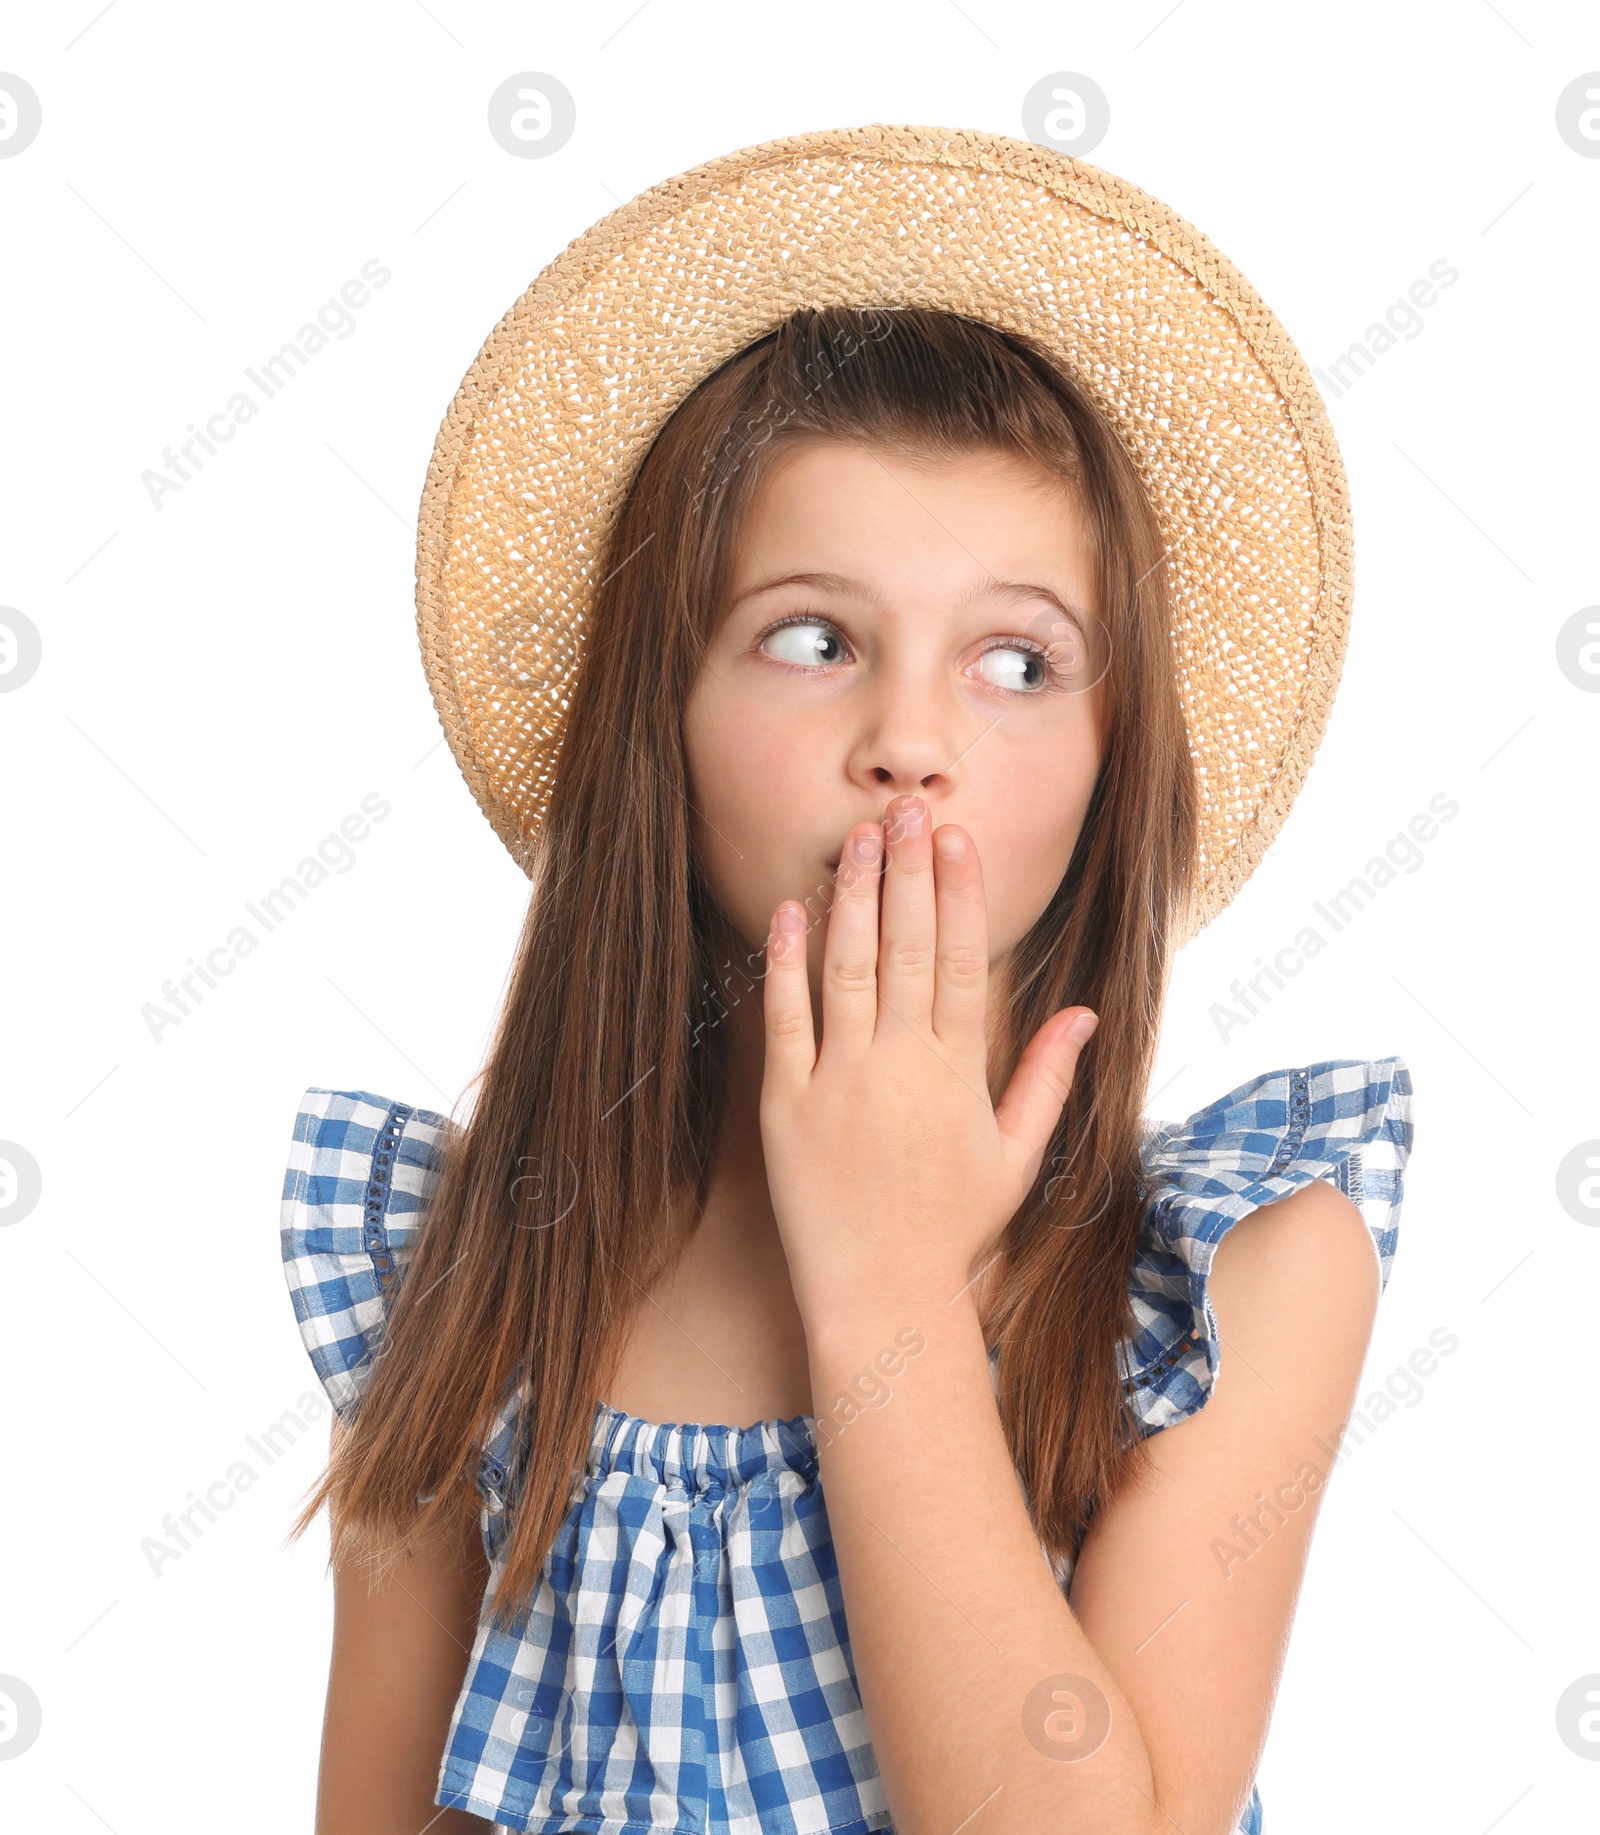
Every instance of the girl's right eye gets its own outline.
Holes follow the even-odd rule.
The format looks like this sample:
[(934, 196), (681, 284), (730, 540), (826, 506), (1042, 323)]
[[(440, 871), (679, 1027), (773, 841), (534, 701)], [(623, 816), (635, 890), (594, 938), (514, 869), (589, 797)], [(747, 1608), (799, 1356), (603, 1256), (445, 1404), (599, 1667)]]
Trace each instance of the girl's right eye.
[(825, 667), (843, 660), (844, 644), (835, 626), (815, 615), (801, 614), (781, 621), (770, 628), (761, 640), (759, 647), (780, 662), (796, 667)]

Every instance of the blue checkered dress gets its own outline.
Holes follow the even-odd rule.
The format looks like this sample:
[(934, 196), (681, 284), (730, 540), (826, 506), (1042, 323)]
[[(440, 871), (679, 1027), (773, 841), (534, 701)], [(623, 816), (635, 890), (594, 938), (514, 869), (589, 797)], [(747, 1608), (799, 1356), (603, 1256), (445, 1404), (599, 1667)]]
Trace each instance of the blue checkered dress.
[[(509, 1633), (481, 1621), (441, 1762), (435, 1801), (517, 1829), (568, 1835), (863, 1835), (892, 1828), (855, 1681), (809, 1414), (742, 1427), (648, 1422), (602, 1403), (596, 1406), (589, 1457), (530, 1609)], [(1136, 1331), (1121, 1349), (1122, 1376), (1143, 1432), (1164, 1430), (1202, 1407), (1219, 1370), (1219, 1344), (1206, 1286), (1216, 1245), (1235, 1220), (1317, 1178), (1332, 1181), (1360, 1207), (1374, 1238), (1387, 1284), (1412, 1133), (1410, 1075), (1399, 1056), (1266, 1072), (1177, 1124), (1147, 1123), (1146, 1159), (1157, 1179), (1131, 1281)], [(307, 1090), (299, 1112), (283, 1195), (281, 1249), (301, 1335), (336, 1413), (348, 1418), (362, 1395), (451, 1125), (446, 1117), (360, 1091)], [(502, 1567), (518, 1399), (511, 1395), (479, 1458), (482, 1530), (493, 1583)], [(1261, 1803), (1254, 1792), (1234, 1835), (1260, 1835)]]

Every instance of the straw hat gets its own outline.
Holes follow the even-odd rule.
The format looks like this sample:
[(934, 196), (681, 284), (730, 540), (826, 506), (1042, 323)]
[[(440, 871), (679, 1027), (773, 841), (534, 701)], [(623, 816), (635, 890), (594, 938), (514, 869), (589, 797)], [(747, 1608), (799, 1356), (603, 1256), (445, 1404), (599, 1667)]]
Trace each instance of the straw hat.
[(651, 188), (583, 233), (532, 282), (491, 333), (444, 416), (421, 500), (417, 564), (418, 628), (430, 691), (458, 765), (495, 831), (526, 872), (549, 794), (608, 528), (641, 459), (668, 416), (709, 372), (802, 306), (932, 306), (1032, 336), (1090, 389), (1137, 463), (1165, 534), (1173, 659), (1203, 796), (1197, 898), (1188, 939), (1229, 902), (1280, 829), (1320, 741), (1341, 669), (1350, 606), (1351, 532), (1343, 465), (1307, 366), (1252, 285), (1200, 232), (1149, 195), (1097, 168), (1024, 141), (973, 131), (881, 125), (781, 138), (725, 156)]

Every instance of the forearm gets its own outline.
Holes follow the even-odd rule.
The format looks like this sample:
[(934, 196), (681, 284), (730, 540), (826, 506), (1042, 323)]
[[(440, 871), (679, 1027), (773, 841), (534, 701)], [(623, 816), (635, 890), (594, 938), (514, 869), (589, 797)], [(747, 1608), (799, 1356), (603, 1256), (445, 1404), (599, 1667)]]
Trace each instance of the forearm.
[[(920, 1300), (855, 1298), (807, 1327), (821, 1477), (845, 1603), (853, 1662), (875, 1752), (899, 1835), (945, 1835), (972, 1816), (972, 1835), (1036, 1835), (1041, 1828), (1070, 1827), (1084, 1835), (1141, 1835), (1165, 1823), (1156, 1805), (1150, 1760), (1131, 1708), (1083, 1633), (1051, 1573), (1029, 1518), (996, 1407), (978, 1315), (967, 1295), (950, 1304), (943, 1295)], [(877, 1360), (909, 1326), (927, 1342), (892, 1379)], [(877, 1371), (876, 1405), (839, 1406), (842, 1397), (860, 1398), (867, 1369)], [(1089, 1704), (1091, 1731), (1082, 1738), (1074, 1697)], [(1103, 1717), (1093, 1691), (1109, 1709), (1109, 1730), (1092, 1753)]]
[[(460, 1835), (484, 1830), (483, 1820), (460, 1809), (440, 1809), (435, 1802), (436, 1783), (453, 1701), (409, 1685), (405, 1674), (389, 1668), (380, 1675), (353, 1681), (349, 1666), (336, 1656), (330, 1679), (318, 1778), (315, 1828), (318, 1835)], [(380, 1712), (367, 1712), (365, 1702), (381, 1700), (386, 1692), (390, 1705)]]

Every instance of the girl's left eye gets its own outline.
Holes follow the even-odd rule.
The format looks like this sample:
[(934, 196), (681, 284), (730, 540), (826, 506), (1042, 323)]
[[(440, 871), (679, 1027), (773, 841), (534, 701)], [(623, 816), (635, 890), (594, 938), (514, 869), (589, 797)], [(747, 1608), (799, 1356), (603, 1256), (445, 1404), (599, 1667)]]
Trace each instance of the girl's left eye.
[[(803, 614), (779, 621), (766, 632), (758, 646), (791, 667), (827, 667), (840, 661), (848, 650), (836, 625), (813, 614)], [(1026, 640), (1014, 638), (991, 645), (979, 658), (980, 669), (991, 658), (998, 659), (985, 676), (990, 685), (1018, 695), (1036, 695), (1057, 685), (1053, 679), (1058, 673), (1048, 652)]]
[(981, 655), (980, 664), (993, 657), (999, 660), (999, 667), (991, 679), (995, 685), (1016, 693), (1035, 694), (1045, 691), (1055, 685), (1051, 679), (1054, 672), (1048, 654), (1042, 649), (1017, 639), (994, 645)]

